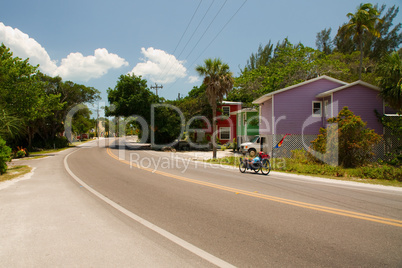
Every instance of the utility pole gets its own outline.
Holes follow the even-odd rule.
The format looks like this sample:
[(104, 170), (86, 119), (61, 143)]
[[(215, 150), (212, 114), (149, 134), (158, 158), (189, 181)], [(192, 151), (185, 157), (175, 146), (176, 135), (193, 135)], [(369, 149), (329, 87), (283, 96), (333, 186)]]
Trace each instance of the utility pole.
[(164, 87), (162, 85), (158, 86), (155, 82), (155, 86), (151, 86), (151, 89), (156, 89), (156, 94), (158, 97), (158, 88), (162, 89)]

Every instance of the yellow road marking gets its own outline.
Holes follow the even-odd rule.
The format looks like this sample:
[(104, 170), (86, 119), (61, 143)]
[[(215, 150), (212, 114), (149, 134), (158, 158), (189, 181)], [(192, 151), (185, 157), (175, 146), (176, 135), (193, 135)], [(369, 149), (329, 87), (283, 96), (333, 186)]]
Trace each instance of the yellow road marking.
[(110, 148), (107, 148), (108, 155), (117, 160), (125, 164), (144, 170), (164, 176), (179, 180), (188, 182), (209, 187), (248, 196), (272, 201), (290, 205), (334, 214), (354, 218), (375, 222), (393, 226), (402, 227), (402, 221), (394, 219), (381, 217), (376, 216), (362, 213), (328, 207), (282, 198), (258, 193), (259, 192), (252, 192), (216, 184), (193, 179), (188, 178), (180, 176), (149, 168), (139, 166), (130, 162), (126, 160), (121, 159), (117, 156), (112, 153)]

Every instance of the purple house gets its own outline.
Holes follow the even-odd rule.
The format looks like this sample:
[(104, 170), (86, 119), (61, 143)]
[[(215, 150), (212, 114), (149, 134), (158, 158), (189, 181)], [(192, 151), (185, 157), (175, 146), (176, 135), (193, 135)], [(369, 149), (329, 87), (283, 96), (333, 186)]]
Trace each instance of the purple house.
[(309, 144), (311, 140), (315, 139), (320, 127), (326, 127), (328, 118), (336, 116), (343, 107), (347, 106), (355, 115), (359, 115), (363, 121), (367, 122), (367, 127), (373, 129), (379, 134), (383, 134), (383, 126), (379, 123), (374, 111), (376, 110), (381, 113), (387, 113), (383, 100), (379, 96), (379, 88), (370, 84), (361, 81), (357, 81), (353, 83), (348, 83), (326, 76), (322, 76), (291, 86), (290, 86), (262, 96), (252, 103), (259, 105), (260, 111), (260, 135), (266, 138), (266, 146), (264, 150), (271, 151), (272, 149), (271, 145), (278, 141), (286, 134), (291, 134), (289, 138), (295, 147), (303, 148), (303, 144)]

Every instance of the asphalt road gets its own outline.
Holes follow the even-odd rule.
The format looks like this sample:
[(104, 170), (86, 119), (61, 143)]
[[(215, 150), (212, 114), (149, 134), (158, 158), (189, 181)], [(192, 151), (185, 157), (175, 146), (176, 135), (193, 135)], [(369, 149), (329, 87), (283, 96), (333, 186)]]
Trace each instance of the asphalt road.
[(73, 174), (106, 198), (137, 216), (221, 260), (238, 267), (282, 267), (286, 266), (331, 267), (359, 266), (368, 267), (388, 266), (395, 267), (402, 267), (402, 190), (391, 187), (361, 185), (277, 174), (273, 172), (267, 176), (249, 172), (242, 174), (236, 169), (215, 166), (176, 157), (175, 154), (151, 151), (129, 150), (110, 141), (106, 146), (93, 143), (70, 154), (66, 160), (67, 165)]

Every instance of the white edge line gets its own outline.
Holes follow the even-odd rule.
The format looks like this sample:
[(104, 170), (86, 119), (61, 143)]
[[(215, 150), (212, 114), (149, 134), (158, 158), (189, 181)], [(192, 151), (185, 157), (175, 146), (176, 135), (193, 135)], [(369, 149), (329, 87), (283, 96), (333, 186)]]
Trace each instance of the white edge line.
[(68, 154), (64, 159), (64, 165), (67, 172), (82, 186), (90, 192), (108, 204), (122, 213), (146, 227), (152, 230), (176, 244), (191, 252), (200, 257), (220, 267), (236, 267), (229, 263), (199, 248), (191, 244), (167, 231), (161, 228), (142, 218), (128, 210), (119, 205), (106, 197), (93, 189), (74, 174), (70, 169), (67, 162), (68, 157), (72, 154), (76, 152), (81, 149), (79, 149)]

